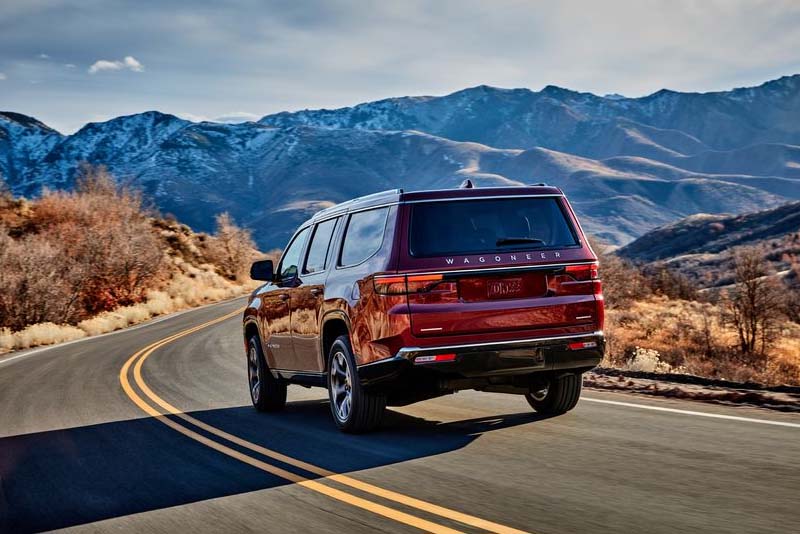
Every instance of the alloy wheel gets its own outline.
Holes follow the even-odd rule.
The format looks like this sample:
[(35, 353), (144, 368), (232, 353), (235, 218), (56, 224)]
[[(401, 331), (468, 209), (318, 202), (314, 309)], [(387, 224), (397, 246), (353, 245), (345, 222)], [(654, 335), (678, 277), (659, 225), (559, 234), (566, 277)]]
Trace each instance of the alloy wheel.
[(334, 413), (341, 422), (346, 422), (349, 418), (352, 406), (352, 382), (351, 371), (346, 357), (343, 352), (337, 351), (334, 355), (331, 362), (330, 375), (331, 399), (335, 408)]
[(251, 346), (248, 352), (248, 376), (251, 396), (253, 403), (258, 403), (260, 395), (261, 377), (261, 372), (258, 363), (259, 356), (255, 347)]

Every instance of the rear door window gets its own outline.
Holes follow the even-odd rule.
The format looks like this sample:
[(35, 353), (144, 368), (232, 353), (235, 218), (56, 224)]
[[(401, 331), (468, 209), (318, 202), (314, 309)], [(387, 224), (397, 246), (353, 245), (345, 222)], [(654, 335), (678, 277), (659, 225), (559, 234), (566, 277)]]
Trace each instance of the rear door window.
[(325, 270), (330, 263), (329, 252), (332, 238), (336, 224), (338, 219), (331, 219), (320, 223), (316, 226), (311, 241), (308, 254), (306, 260), (304, 273), (313, 273)]
[(412, 206), (409, 234), (410, 254), (416, 257), (428, 257), (455, 254), (464, 255), (536, 249), (564, 248), (579, 245), (576, 234), (564, 212), (558, 198), (544, 197), (519, 197), (508, 199), (482, 199), (419, 203)]
[(381, 208), (353, 213), (350, 217), (347, 226), (341, 253), (339, 266), (349, 266), (361, 263), (375, 254), (380, 248), (383, 241), (389, 208)]

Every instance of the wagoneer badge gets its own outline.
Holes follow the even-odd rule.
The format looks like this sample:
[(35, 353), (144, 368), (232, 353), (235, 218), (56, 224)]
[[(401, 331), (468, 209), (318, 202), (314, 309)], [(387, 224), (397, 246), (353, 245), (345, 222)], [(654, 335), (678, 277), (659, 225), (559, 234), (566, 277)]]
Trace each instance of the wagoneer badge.
[[(524, 253), (512, 254), (489, 256), (479, 256), (473, 261), (476, 263), (485, 263), (493, 261), (496, 263), (500, 263), (504, 261), (509, 261), (513, 262), (520, 261), (533, 261), (541, 259), (550, 259), (547, 252), (540, 252), (538, 253)], [(467, 256), (458, 262), (464, 264), (469, 264), (473, 263)], [(456, 258), (445, 258), (446, 264), (452, 265), (456, 262)], [(552, 258), (560, 258), (560, 252), (550, 252)]]

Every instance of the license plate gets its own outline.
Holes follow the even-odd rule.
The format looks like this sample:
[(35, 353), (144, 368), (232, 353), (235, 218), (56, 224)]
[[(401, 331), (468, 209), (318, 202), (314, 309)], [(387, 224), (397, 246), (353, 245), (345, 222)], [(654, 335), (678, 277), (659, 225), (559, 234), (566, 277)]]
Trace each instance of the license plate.
[(522, 278), (515, 278), (513, 279), (493, 280), (487, 282), (487, 294), (488, 298), (496, 299), (503, 298), (512, 298), (521, 295), (522, 291)]

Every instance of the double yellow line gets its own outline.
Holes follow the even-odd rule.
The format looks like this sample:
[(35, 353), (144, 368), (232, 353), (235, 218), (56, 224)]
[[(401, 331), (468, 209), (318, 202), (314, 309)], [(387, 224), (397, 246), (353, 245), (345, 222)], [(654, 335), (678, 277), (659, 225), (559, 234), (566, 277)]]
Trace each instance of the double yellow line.
[[(148, 357), (159, 348), (188, 335), (241, 314), (240, 309), (216, 319), (182, 331), (146, 346), (131, 356), (122, 367), (119, 375), (121, 386), (129, 398), (143, 411), (170, 428), (221, 453), (276, 476), (337, 500), (427, 532), (439, 534), (458, 534), (460, 531), (358, 496), (297, 474), (239, 451), (197, 432), (193, 427), (262, 456), (290, 465), (317, 476), (377, 497), (437, 516), (496, 534), (527, 534), (519, 530), (440, 506), (343, 475), (263, 447), (203, 422), (181, 411), (154, 393), (142, 378), (142, 367)], [(142, 393), (152, 404), (143, 399), (130, 384), (129, 377), (131, 367), (134, 381)]]

